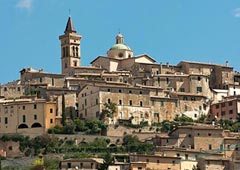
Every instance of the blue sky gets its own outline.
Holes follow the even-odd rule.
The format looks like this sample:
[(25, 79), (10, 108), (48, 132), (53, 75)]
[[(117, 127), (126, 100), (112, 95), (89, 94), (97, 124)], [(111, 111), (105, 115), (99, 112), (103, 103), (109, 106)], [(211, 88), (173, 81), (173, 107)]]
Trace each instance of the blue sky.
[(1, 64), (0, 69), (0, 84), (19, 79), (19, 71), (25, 67), (32, 67), (36, 69), (42, 68), (47, 72), (60, 73), (60, 43), (58, 39), (59, 35), (63, 34), (69, 13), (69, 9), (71, 9), (71, 15), (77, 32), (83, 36), (81, 43), (82, 65), (86, 66), (99, 55), (106, 55), (107, 50), (115, 43), (115, 37), (120, 29), (125, 38), (125, 43), (133, 49), (135, 55), (146, 53), (152, 57), (158, 62), (176, 64), (182, 60), (206, 62), (224, 64), (227, 59), (237, 72), (240, 70), (240, 1), (236, 0), (126, 0), (116, 1), (112, 0), (0, 0), (0, 36), (1, 40), (0, 47)]

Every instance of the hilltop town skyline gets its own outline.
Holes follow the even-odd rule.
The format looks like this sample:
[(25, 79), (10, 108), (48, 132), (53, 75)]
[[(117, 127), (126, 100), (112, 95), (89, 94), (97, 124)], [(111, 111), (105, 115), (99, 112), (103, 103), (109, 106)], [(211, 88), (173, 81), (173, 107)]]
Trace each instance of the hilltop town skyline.
[(93, 2), (74, 2), (52, 1), (50, 4), (45, 1), (39, 2), (32, 0), (6, 2), (5, 0), (0, 2), (1, 20), (4, 21), (4, 27), (0, 28), (1, 36), (5, 42), (0, 48), (3, 58), (4, 65), (0, 68), (1, 73), (0, 84), (19, 79), (19, 71), (24, 68), (31, 67), (35, 69), (39, 69), (43, 68), (46, 72), (60, 73), (61, 68), (59, 43), (58, 36), (64, 32), (64, 27), (65, 21), (69, 14), (69, 9), (71, 9), (70, 15), (72, 16), (77, 32), (83, 36), (81, 43), (81, 51), (82, 55), (81, 62), (81, 66), (89, 66), (90, 62), (100, 55), (105, 55), (115, 40), (116, 33), (120, 32), (124, 35), (126, 44), (134, 51), (134, 55), (147, 54), (155, 59), (158, 63), (162, 62), (164, 64), (168, 62), (173, 65), (177, 64), (181, 61), (193, 61), (225, 65), (225, 61), (229, 61), (229, 65), (233, 67), (236, 71), (240, 70), (237, 60), (240, 53), (240, 46), (238, 42), (240, 35), (238, 32), (240, 26), (238, 10), (239, 5), (234, 3), (227, 4), (218, 2), (218, 9), (212, 10), (217, 1), (196, 3), (178, 2), (173, 3), (163, 2), (156, 2), (152, 3), (132, 1), (125, 6), (123, 12), (117, 12), (119, 8), (114, 3), (107, 1), (96, 2), (93, 7)]

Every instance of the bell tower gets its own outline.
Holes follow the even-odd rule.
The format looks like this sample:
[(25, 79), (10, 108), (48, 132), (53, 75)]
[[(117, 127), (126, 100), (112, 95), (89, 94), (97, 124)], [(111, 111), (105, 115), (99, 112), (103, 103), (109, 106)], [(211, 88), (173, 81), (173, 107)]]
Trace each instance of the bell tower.
[(59, 36), (59, 39), (61, 43), (61, 70), (62, 74), (69, 75), (72, 69), (73, 68), (80, 67), (81, 56), (80, 47), (80, 43), (82, 36), (78, 34), (77, 33), (74, 27), (71, 17), (69, 16), (65, 30), (63, 35)]

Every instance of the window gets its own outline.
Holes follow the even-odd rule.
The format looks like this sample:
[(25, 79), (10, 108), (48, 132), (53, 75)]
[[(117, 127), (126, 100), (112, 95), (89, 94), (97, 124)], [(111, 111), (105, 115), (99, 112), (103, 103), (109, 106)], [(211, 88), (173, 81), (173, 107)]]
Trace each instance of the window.
[(71, 163), (67, 163), (67, 167), (70, 168), (71, 168)]
[(169, 78), (166, 78), (166, 83), (169, 84)]
[(222, 102), (221, 107), (225, 107), (225, 103), (223, 103)]
[(196, 98), (195, 97), (191, 97), (191, 101), (196, 101)]
[(233, 110), (231, 110), (230, 109), (229, 114), (233, 114)]
[(132, 106), (132, 100), (130, 100), (129, 103), (130, 106)]
[(25, 110), (25, 106), (22, 106), (22, 109)]
[(175, 165), (175, 160), (174, 161), (173, 159), (172, 164)]
[(119, 105), (122, 105), (122, 100), (119, 100)]
[(92, 162), (91, 165), (91, 169), (92, 169), (94, 164)]
[(73, 61), (74, 65), (74, 67), (77, 67), (77, 61)]
[(227, 146), (227, 150), (230, 150), (231, 145), (229, 143)]
[(9, 150), (13, 150), (12, 146), (9, 146), (8, 148)]
[(51, 107), (50, 109), (50, 113), (53, 113), (53, 109)]
[(21, 88), (19, 87), (16, 88), (18, 89), (16, 90), (21, 91)]
[(107, 89), (108, 92), (111, 92), (111, 89)]
[(65, 52), (66, 55), (64, 56), (68, 56), (70, 54), (68, 52), (69, 48), (67, 46), (65, 51), (66, 53)]
[(96, 106), (98, 103), (98, 99), (96, 99)]
[(177, 157), (180, 157), (180, 154), (178, 152), (177, 155), (176, 153)]
[(140, 101), (140, 105), (142, 108), (143, 104), (143, 103), (144, 102)]
[(197, 114), (195, 112), (194, 117), (195, 118), (197, 118)]
[(118, 55), (121, 59), (123, 57), (123, 53), (119, 53)]
[(159, 118), (159, 113), (154, 113), (154, 118)]
[(223, 150), (223, 144), (221, 144), (220, 147), (220, 152), (224, 151)]
[(14, 113), (14, 108), (15, 107), (11, 106), (10, 111), (10, 113)]
[(130, 89), (129, 91), (130, 95), (132, 92)]
[(185, 111), (188, 111), (188, 107), (189, 106), (185, 105)]
[(139, 94), (142, 94), (142, 91), (140, 91)]
[(208, 136), (211, 136), (211, 133), (208, 133)]
[(185, 96), (183, 96), (183, 100), (187, 100), (189, 99)]
[(7, 91), (7, 87), (4, 87), (4, 91)]
[(86, 107), (87, 103), (87, 99), (84, 100), (85, 103), (84, 103)]
[(188, 154), (185, 154), (185, 160), (188, 160)]
[(4, 109), (6, 114), (7, 112), (8, 114), (8, 107), (6, 107)]
[(65, 63), (64, 67), (67, 68), (67, 63)]
[(52, 80), (52, 86), (56, 85), (55, 84), (54, 78), (52, 78), (51, 82)]
[(26, 115), (23, 115), (22, 118), (22, 122), (25, 123), (26, 121)]
[(217, 110), (219, 108), (219, 104), (217, 104), (215, 106)]
[(79, 55), (78, 52), (78, 50), (79, 52), (78, 47), (75, 48), (76, 57), (80, 56)]
[(157, 160), (157, 164), (158, 163), (161, 161)]
[(208, 150), (212, 150), (212, 145), (210, 143), (208, 148), (210, 149)]
[(82, 170), (83, 166), (83, 163), (80, 163), (80, 167)]
[(122, 91), (123, 90), (119, 89), (119, 93), (122, 93)]
[(63, 47), (62, 50), (62, 56), (65, 57), (65, 47)]
[(231, 100), (229, 103), (229, 106), (233, 106), (231, 105), (233, 104)]
[(72, 53), (74, 57), (75, 55), (75, 48), (76, 47), (72, 46)]
[(8, 118), (6, 116), (4, 121), (6, 125), (7, 123), (8, 125)]
[(35, 113), (34, 118), (34, 120), (37, 120), (37, 115)]
[(199, 75), (198, 77), (198, 81), (201, 81), (201, 77)]
[(221, 114), (223, 117), (225, 115), (225, 111), (222, 111)]
[(149, 159), (146, 159), (146, 162), (149, 162)]
[(180, 88), (180, 92), (185, 92), (185, 88)]
[(197, 87), (197, 92), (202, 92), (202, 87)]
[(42, 77), (39, 78), (40, 83), (42, 83)]
[(109, 103), (111, 103), (111, 99), (109, 97), (108, 102)]
[(53, 122), (53, 119), (50, 119), (50, 124), (54, 123)]
[(97, 119), (100, 115), (99, 116), (99, 111), (97, 111), (96, 113), (96, 117)]
[(34, 104), (34, 109), (37, 109), (37, 104)]
[(164, 107), (164, 101), (161, 101), (161, 107)]

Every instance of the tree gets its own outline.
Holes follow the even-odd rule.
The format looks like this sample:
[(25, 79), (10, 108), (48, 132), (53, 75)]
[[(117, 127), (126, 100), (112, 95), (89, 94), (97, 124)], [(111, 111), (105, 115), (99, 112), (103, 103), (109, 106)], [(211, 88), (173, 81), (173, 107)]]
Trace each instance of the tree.
[(79, 119), (75, 119), (73, 122), (75, 126), (75, 131), (79, 132), (83, 132), (87, 130), (86, 126), (85, 125), (84, 121), (83, 121)]
[(103, 159), (104, 159), (103, 163), (100, 167), (100, 170), (107, 170), (110, 164), (111, 165), (112, 165), (114, 161), (113, 157), (112, 156), (108, 151), (104, 156)]
[(109, 118), (113, 119), (114, 115), (114, 114), (116, 111), (116, 103), (111, 102), (109, 103), (104, 103), (104, 107), (105, 107), (102, 111), (101, 115), (100, 116), (100, 120), (106, 120), (104, 119)]
[(61, 122), (64, 127), (66, 124), (66, 116), (65, 103), (65, 97), (63, 93), (62, 96), (62, 122)]
[(201, 114), (199, 118), (198, 118), (196, 122), (200, 123), (204, 123), (207, 118), (207, 115), (203, 114)]

